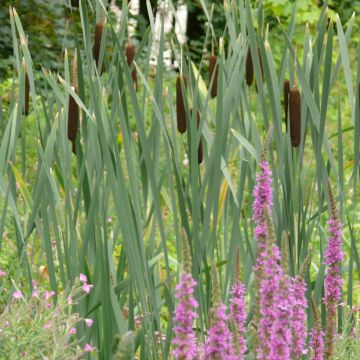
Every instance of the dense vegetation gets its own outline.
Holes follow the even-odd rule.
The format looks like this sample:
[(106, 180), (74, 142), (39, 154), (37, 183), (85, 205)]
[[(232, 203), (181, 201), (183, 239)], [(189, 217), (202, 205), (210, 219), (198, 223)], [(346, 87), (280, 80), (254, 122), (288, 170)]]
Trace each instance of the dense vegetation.
[[(161, 32), (156, 67), (150, 64), (154, 14), (150, 12), (133, 38), (128, 35), (128, 2), (122, 2), (122, 21), (117, 31), (113, 15), (102, 1), (65, 2), (55, 5), (50, 1), (31, 0), (22, 2), (8, 1), (0, 9), (0, 19), (9, 26), (0, 27), (0, 52), (8, 55), (1, 60), (0, 161), (0, 353), (3, 359), (29, 358), (176, 359), (341, 359), (356, 359), (360, 348), (358, 324), (360, 264), (356, 239), (359, 233), (360, 97), (360, 49), (356, 32), (359, 23), (348, 2), (336, 1), (314, 6), (313, 0), (299, 0), (296, 7), (283, 0), (214, 2), (189, 2), (189, 9), (196, 7), (197, 29), (181, 48), (176, 35)], [(167, 71), (163, 63), (164, 44), (170, 44), (173, 55), (181, 66), (180, 71)]]

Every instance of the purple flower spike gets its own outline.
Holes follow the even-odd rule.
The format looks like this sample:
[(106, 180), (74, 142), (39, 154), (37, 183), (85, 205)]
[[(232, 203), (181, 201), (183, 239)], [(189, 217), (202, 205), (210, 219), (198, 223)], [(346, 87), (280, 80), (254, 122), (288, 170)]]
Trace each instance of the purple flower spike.
[(230, 312), (231, 316), (235, 323), (238, 340), (238, 346), (239, 352), (237, 358), (238, 360), (242, 360), (246, 351), (245, 328), (246, 317), (245, 302), (244, 298), (245, 296), (245, 286), (238, 280), (233, 286), (231, 291), (232, 297), (230, 300)]
[(258, 334), (260, 342), (257, 352), (259, 360), (290, 360), (292, 336), (290, 327), (292, 315), (293, 293), (292, 286), (288, 277), (284, 275), (283, 271), (279, 264), (280, 258), (280, 253), (278, 247), (274, 245), (269, 250), (270, 252), (264, 261), (263, 273), (263, 277), (260, 288), (260, 318)]
[(324, 336), (323, 331), (322, 331), (320, 326), (314, 326), (311, 333), (310, 346), (313, 350), (313, 355), (311, 359), (314, 360), (323, 360), (324, 346), (324, 342), (323, 338)]
[(196, 337), (193, 328), (194, 319), (197, 318), (197, 314), (195, 310), (198, 305), (193, 296), (194, 288), (197, 284), (189, 273), (183, 273), (180, 278), (180, 282), (176, 287), (176, 297), (179, 301), (175, 311), (173, 320), (175, 325), (174, 328), (175, 337), (171, 343), (176, 347), (173, 351), (174, 359), (189, 360), (195, 359), (197, 355), (197, 346)]
[(292, 353), (294, 359), (301, 359), (303, 355), (307, 353), (306, 345), (307, 331), (306, 322), (307, 318), (306, 309), (307, 309), (306, 292), (307, 288), (304, 279), (301, 275), (297, 275), (294, 280), (293, 287), (294, 296), (293, 297), (293, 311), (292, 328), (293, 340)]
[(214, 310), (211, 323), (212, 325), (208, 331), (208, 334), (206, 342), (204, 346), (204, 360), (218, 360), (216, 359), (232, 360), (236, 358), (233, 353), (232, 340), (232, 336), (229, 330), (227, 325), (228, 317), (226, 313), (226, 307), (224, 304), (220, 303)]
[(325, 253), (325, 263), (328, 267), (324, 282), (324, 286), (325, 294), (324, 301), (326, 309), (325, 347), (324, 352), (324, 358), (327, 360), (331, 358), (333, 354), (335, 338), (337, 330), (336, 319), (337, 306), (341, 298), (342, 279), (341, 276), (340, 266), (344, 256), (341, 246), (341, 239), (343, 226), (339, 219), (338, 213), (337, 212), (335, 200), (329, 183), (329, 194), (331, 214), (330, 220), (328, 222), (328, 228), (329, 236), (327, 246)]

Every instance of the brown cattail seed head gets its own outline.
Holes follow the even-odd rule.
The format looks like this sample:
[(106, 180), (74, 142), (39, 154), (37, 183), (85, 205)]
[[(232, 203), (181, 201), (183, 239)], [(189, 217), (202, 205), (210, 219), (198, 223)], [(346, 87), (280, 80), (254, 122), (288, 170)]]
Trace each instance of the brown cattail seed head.
[(298, 147), (300, 143), (301, 133), (301, 99), (300, 92), (296, 85), (294, 85), (289, 94), (289, 104), (290, 126), (290, 132), (291, 142), (293, 147)]
[[(127, 62), (127, 63), (130, 68), (133, 64), (133, 63), (135, 56), (136, 53), (134, 45), (133, 45), (129, 42), (126, 47), (125, 50)], [(137, 75), (136, 68), (134, 67), (131, 74), (134, 84), (134, 85), (136, 92), (138, 87), (137, 84)]]
[(101, 42), (103, 28), (103, 24), (100, 22), (96, 24), (95, 29), (94, 40), (93, 55), (96, 65), (97, 66), (98, 66), (99, 58), (100, 54)]
[[(76, 153), (76, 139), (78, 128), (79, 108), (74, 98), (70, 94), (69, 98), (68, 121), (68, 138), (72, 143), (72, 149), (73, 153)], [(77, 53), (75, 48), (73, 63), (72, 85), (75, 93), (78, 93), (77, 69), (78, 68), (77, 61)]]
[(252, 84), (254, 75), (252, 57), (251, 52), (249, 47), (247, 55), (246, 64), (246, 82), (248, 86), (252, 86), (250, 85)]
[(24, 114), (26, 117), (29, 113), (29, 96), (30, 88), (29, 79), (27, 71), (25, 73), (25, 99), (24, 110)]
[(217, 96), (217, 91), (218, 73), (217, 58), (213, 53), (209, 58), (209, 64), (210, 80), (213, 79), (211, 90), (211, 95), (213, 98)]
[[(198, 164), (202, 163), (203, 159), (203, 155), (202, 140), (200, 136), (200, 139), (198, 147)], [(197, 111), (197, 129), (199, 128), (200, 120), (200, 113), (198, 109)]]
[(177, 77), (176, 84), (176, 102), (177, 120), (177, 124), (178, 130), (181, 134), (186, 132), (186, 119), (185, 102), (184, 104), (185, 98), (185, 94), (182, 93), (182, 82), (185, 90), (187, 84), (186, 82), (186, 78), (182, 75), (181, 75)]
[(284, 88), (283, 86), (284, 96), (284, 100), (285, 116), (285, 120), (286, 128), (287, 130), (288, 112), (289, 100), (290, 88), (290, 84), (289, 80), (286, 79), (284, 82)]

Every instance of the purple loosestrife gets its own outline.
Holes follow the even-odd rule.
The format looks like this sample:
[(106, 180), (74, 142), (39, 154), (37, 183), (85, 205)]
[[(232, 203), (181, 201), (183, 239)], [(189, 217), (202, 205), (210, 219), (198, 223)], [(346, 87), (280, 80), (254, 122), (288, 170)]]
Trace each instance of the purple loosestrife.
[(232, 335), (228, 327), (228, 317), (226, 313), (226, 306), (221, 301), (217, 274), (214, 264), (212, 270), (213, 292), (213, 303), (211, 311), (211, 326), (208, 331), (206, 341), (204, 345), (204, 355), (203, 360), (235, 360), (235, 357), (233, 347)]
[(309, 267), (311, 259), (311, 254), (309, 254), (303, 263), (302, 268), (299, 274), (294, 278), (293, 283), (293, 316), (291, 325), (292, 331), (292, 359), (301, 359), (307, 352), (306, 346), (307, 330), (306, 322), (307, 318), (306, 310), (308, 306), (307, 307), (306, 293), (307, 289), (305, 280), (304, 280), (307, 268)]
[(263, 360), (285, 360), (290, 359), (292, 338), (291, 327), (292, 314), (293, 310), (292, 306), (294, 299), (292, 286), (289, 277), (284, 274), (283, 270), (279, 264), (281, 259), (279, 249), (275, 244), (275, 238), (269, 210), (266, 214), (267, 230), (267, 246), (263, 264), (263, 276), (260, 284), (259, 293), (259, 312), (260, 317), (258, 331), (259, 343), (257, 349), (258, 359)]
[(344, 256), (341, 248), (342, 224), (339, 219), (333, 194), (329, 183), (329, 194), (331, 215), (328, 223), (329, 227), (328, 228), (329, 236), (327, 246), (325, 253), (325, 263), (328, 267), (327, 272), (325, 276), (324, 283), (325, 294), (324, 301), (326, 309), (325, 347), (324, 354), (324, 358), (327, 360), (331, 358), (334, 350), (334, 344), (336, 332), (336, 316), (337, 306), (340, 300), (341, 296), (342, 279), (341, 276), (340, 266)]
[(186, 237), (183, 238), (183, 251), (184, 271), (181, 276), (179, 284), (176, 287), (176, 297), (178, 301), (173, 319), (175, 336), (172, 342), (174, 346), (173, 355), (175, 359), (184, 360), (189, 360), (196, 359), (198, 353), (196, 336), (193, 330), (193, 323), (197, 316), (196, 309), (198, 305), (193, 295), (196, 282), (192, 277), (191, 272), (191, 259), (189, 246)]
[(320, 321), (317, 308), (315, 302), (313, 298), (311, 298), (311, 306), (314, 318), (314, 324), (311, 333), (310, 344), (310, 348), (311, 348), (313, 353), (311, 359), (312, 360), (323, 360), (324, 358), (324, 335), (322, 330)]
[(236, 259), (235, 277), (235, 281), (231, 291), (232, 296), (230, 299), (230, 310), (231, 318), (235, 327), (234, 336), (234, 341), (237, 341), (237, 344), (234, 344), (234, 349), (236, 349), (237, 355), (237, 360), (242, 360), (246, 351), (245, 328), (246, 317), (245, 300), (245, 288), (244, 284), (240, 280), (240, 253), (238, 248)]

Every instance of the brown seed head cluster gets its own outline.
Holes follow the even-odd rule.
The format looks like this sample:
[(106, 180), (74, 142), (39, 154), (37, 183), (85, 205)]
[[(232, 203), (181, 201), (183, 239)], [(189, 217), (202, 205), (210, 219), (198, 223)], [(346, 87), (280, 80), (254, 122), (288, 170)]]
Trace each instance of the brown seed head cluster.
[[(69, 95), (69, 99), (68, 120), (68, 138), (72, 143), (72, 152), (76, 155), (76, 139), (78, 130), (79, 116), (79, 108), (73, 96)], [(73, 70), (72, 85), (75, 93), (78, 93), (77, 70), (77, 53), (75, 49), (73, 64)]]
[(209, 58), (209, 66), (210, 80), (213, 79), (211, 90), (211, 94), (212, 98), (216, 97), (217, 95), (217, 90), (218, 76), (218, 72), (217, 57), (213, 54), (211, 54)]
[(99, 58), (100, 54), (101, 42), (103, 27), (103, 26), (102, 22), (100, 22), (96, 24), (95, 29), (94, 38), (93, 55), (96, 65), (97, 66), (98, 66)]
[[(127, 63), (130, 68), (133, 64), (133, 63), (136, 53), (134, 45), (133, 45), (129, 42), (126, 47), (125, 50), (127, 62)], [(133, 81), (136, 92), (138, 87), (137, 78), (137, 74), (135, 66), (134, 67), (131, 74)]]
[(179, 75), (177, 78), (176, 83), (176, 104), (177, 120), (177, 124), (178, 130), (181, 134), (186, 132), (186, 120), (185, 101), (185, 94), (183, 94), (182, 90), (182, 83), (184, 88), (185, 89), (187, 85), (186, 79), (183, 75)]
[(246, 60), (246, 82), (248, 86), (252, 86), (251, 85), (253, 81), (254, 75), (252, 57), (251, 52), (249, 47)]
[(290, 126), (290, 132), (291, 142), (293, 147), (298, 147), (300, 143), (301, 131), (301, 97), (300, 92), (296, 85), (294, 85), (289, 94), (289, 104)]

